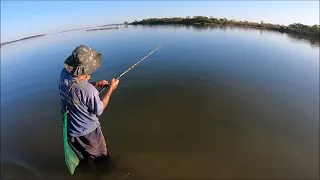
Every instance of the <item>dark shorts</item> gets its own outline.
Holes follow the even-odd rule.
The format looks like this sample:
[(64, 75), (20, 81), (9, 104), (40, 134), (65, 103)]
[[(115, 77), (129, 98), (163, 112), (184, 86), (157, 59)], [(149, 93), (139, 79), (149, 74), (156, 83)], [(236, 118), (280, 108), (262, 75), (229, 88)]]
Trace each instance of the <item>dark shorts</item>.
[(90, 157), (90, 158), (95, 159), (103, 156), (107, 156), (107, 149), (105, 139), (102, 133), (100, 126), (88, 134), (83, 136), (77, 137), (75, 137), (69, 136), (69, 141), (68, 139), (69, 144), (74, 151), (76, 153), (80, 160), (83, 159)]

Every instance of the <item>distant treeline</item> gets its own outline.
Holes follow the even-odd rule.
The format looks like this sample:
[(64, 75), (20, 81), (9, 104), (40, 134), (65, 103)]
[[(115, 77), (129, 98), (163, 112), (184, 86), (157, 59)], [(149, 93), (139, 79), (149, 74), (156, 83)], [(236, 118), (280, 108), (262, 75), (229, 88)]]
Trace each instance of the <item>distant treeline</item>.
[(119, 27), (112, 27), (108, 28), (101, 28), (89, 29), (85, 31), (91, 31), (104, 30), (117, 29), (119, 29)]
[(185, 18), (178, 17), (170, 18), (156, 18), (144, 19), (141, 21), (135, 21), (130, 24), (135, 25), (158, 25), (173, 24), (196, 25), (216, 25), (233, 26), (252, 27), (257, 28), (261, 28), (275, 30), (282, 32), (295, 33), (302, 33), (310, 35), (319, 37), (320, 31), (320, 25), (316, 25), (310, 26), (299, 23), (296, 23), (288, 25), (288, 26), (276, 24), (266, 23), (262, 21), (260, 23), (245, 21), (241, 21), (229, 20), (226, 18), (218, 18), (202, 16), (198, 16), (190, 17), (189, 16)]
[(45, 34), (41, 34), (39, 35), (31, 36), (24, 38), (12, 41), (8, 42), (2, 43), (1, 44), (2, 47), (3, 45), (15, 42), (29, 39), (38, 37), (43, 36), (45, 36)]

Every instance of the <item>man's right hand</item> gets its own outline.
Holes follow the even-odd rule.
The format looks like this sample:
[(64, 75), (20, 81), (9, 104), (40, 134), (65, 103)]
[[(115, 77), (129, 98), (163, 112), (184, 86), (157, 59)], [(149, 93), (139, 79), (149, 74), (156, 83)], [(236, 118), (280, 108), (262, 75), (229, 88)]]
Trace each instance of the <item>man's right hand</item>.
[(110, 89), (112, 90), (116, 89), (119, 83), (119, 80), (114, 78), (113, 78), (109, 84), (110, 84)]

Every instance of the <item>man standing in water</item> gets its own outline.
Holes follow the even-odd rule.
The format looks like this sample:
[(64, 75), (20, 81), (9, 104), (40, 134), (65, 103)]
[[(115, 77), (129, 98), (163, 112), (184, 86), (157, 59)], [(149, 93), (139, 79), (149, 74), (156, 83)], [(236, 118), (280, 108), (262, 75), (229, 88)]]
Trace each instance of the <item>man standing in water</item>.
[[(87, 46), (81, 45), (76, 47), (70, 56), (65, 60), (64, 65), (65, 66), (61, 72), (59, 85), (62, 113), (67, 112), (68, 143), (80, 159), (80, 164), (88, 162), (89, 158), (93, 159), (96, 163), (109, 161), (110, 157), (108, 154), (106, 144), (100, 125), (98, 117), (103, 113), (103, 111), (107, 106), (113, 90), (118, 86), (119, 80), (112, 79), (110, 83), (104, 80), (98, 82), (88, 83), (91, 74), (98, 69), (101, 63), (101, 54)], [(108, 90), (102, 99), (100, 99), (98, 90), (95, 88), (107, 86), (105, 85), (110, 85)]]

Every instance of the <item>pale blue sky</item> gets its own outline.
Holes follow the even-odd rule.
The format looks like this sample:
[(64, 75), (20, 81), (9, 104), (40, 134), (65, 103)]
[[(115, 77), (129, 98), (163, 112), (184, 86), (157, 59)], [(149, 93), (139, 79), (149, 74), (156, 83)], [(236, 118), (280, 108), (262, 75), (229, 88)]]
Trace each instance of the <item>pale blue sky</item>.
[(76, 28), (88, 27), (107, 24), (129, 22), (145, 18), (160, 17), (171, 17), (175, 16), (179, 17), (194, 16), (200, 15), (205, 16), (211, 16), (221, 18), (225, 17), (229, 19), (255, 21), (259, 22), (262, 21), (287, 25), (291, 23), (298, 22), (310, 25), (319, 24), (319, 1), (313, 1), (176, 1), (172, 2), (166, 1), (75, 1), (12, 1), (1, 1), (1, 42), (9, 41), (33, 35), (45, 33), (49, 33)]

